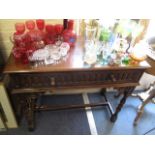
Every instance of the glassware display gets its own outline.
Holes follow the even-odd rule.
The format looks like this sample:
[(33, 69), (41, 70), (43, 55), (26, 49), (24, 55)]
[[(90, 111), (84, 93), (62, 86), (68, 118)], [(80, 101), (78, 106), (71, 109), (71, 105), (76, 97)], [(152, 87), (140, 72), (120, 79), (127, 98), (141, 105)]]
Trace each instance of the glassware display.
[(37, 67), (42, 65), (55, 64), (59, 63), (60, 61), (65, 60), (64, 58), (66, 57), (68, 52), (70, 48), (69, 44), (65, 42), (62, 42), (60, 45), (56, 44), (52, 44), (46, 45), (43, 49), (39, 49), (35, 51), (35, 52), (30, 55), (29, 56), (29, 60), (31, 64), (36, 67), (37, 65)]
[(17, 23), (15, 24), (15, 28), (16, 32), (10, 38), (13, 44), (13, 46), (12, 51), (14, 56), (17, 61), (20, 61), (25, 64), (29, 62), (38, 66), (42, 64), (56, 64), (60, 62), (61, 60), (65, 60), (66, 58), (71, 45), (75, 44), (75, 40), (71, 42), (65, 42), (63, 38), (64, 26), (69, 30), (70, 30), (69, 37), (75, 39), (75, 33), (73, 33), (74, 20), (69, 20), (69, 23), (67, 19), (66, 19), (64, 23), (66, 25), (59, 24), (53, 25), (49, 24), (45, 24), (45, 21), (42, 19), (37, 19), (36, 21), (32, 20), (28, 20), (23, 23)]
[(26, 51), (25, 48), (16, 47), (14, 46), (12, 50), (13, 54), (16, 59), (16, 60), (20, 60), (22, 56), (22, 52), (23, 53)]
[(55, 32), (54, 25), (50, 24), (47, 24), (45, 27), (46, 31), (45, 38), (45, 43), (46, 45), (50, 44), (54, 44), (55, 42), (56, 33)]
[(103, 28), (101, 31), (99, 39), (100, 41), (107, 42), (110, 40), (111, 32), (110, 33), (109, 29), (107, 29)]
[[(67, 59), (67, 54), (70, 48), (74, 46), (76, 41), (77, 37), (74, 31), (74, 20), (64, 19), (62, 24), (56, 24), (54, 25), (45, 23), (45, 20), (41, 19), (34, 20), (28, 20), (23, 23), (15, 23), (15, 31), (11, 38), (13, 45), (12, 51), (15, 58), (19, 61), (26, 63), (30, 62), (32, 65), (33, 63), (37, 66), (42, 65), (52, 64), (56, 64), (63, 60)], [(136, 46), (132, 48), (134, 41), (137, 36), (144, 28), (134, 20), (112, 20), (108, 22), (104, 20), (92, 19), (90, 20), (84, 20), (84, 62), (90, 65), (99, 63), (103, 65), (126, 65), (130, 64), (131, 60), (137, 61), (137, 53), (139, 53)], [(145, 55), (141, 57), (144, 59)]]
[(14, 45), (12, 51), (14, 56), (17, 61), (22, 60), (23, 63), (26, 63), (25, 57), (24, 56), (26, 52), (25, 36), (25, 24), (23, 23), (16, 23), (15, 26), (16, 33), (15, 31), (12, 37), (13, 38), (10, 38), (12, 42)]
[[(111, 24), (114, 27), (110, 26), (105, 26), (103, 23), (103, 26), (100, 25), (100, 31), (99, 40), (101, 43), (101, 47), (98, 53), (96, 54), (101, 55), (100, 57), (100, 61), (105, 65), (129, 65), (131, 61), (131, 56), (129, 50), (132, 46), (132, 41), (142, 29), (141, 28), (137, 22), (138, 21), (132, 20), (115, 20), (115, 23)], [(104, 23), (106, 22), (102, 22)]]
[(26, 34), (27, 40), (30, 44), (32, 42), (35, 41), (36, 36), (35, 33), (35, 22), (33, 20), (29, 20), (25, 22), (26, 27), (28, 31)]
[(89, 40), (95, 41), (96, 37), (96, 27), (92, 27), (88, 25), (87, 25), (85, 29), (85, 39), (86, 41)]
[(16, 33), (19, 34), (23, 34), (25, 31), (25, 24), (23, 23), (16, 23), (15, 25)]
[(13, 38), (11, 38), (11, 39), (14, 44), (14, 45), (18, 47), (18, 46), (22, 47), (26, 46), (24, 44), (24, 39), (25, 25), (24, 23), (17, 23), (15, 24), (15, 28), (16, 32), (13, 34)]
[(97, 59), (97, 46), (92, 40), (89, 40), (85, 41), (85, 49), (84, 62), (85, 62), (90, 65), (91, 65), (95, 63), (96, 63)]
[(93, 52), (93, 48), (91, 51), (87, 51), (85, 54), (84, 61), (85, 62), (90, 65), (95, 64), (97, 60), (97, 56), (95, 52), (94, 50)]
[(62, 57), (64, 57), (68, 54), (67, 53), (70, 49), (70, 47), (68, 43), (64, 42), (60, 45), (60, 52)]
[(63, 29), (63, 25), (61, 24), (56, 24), (54, 27), (55, 35), (56, 33), (55, 40), (58, 41), (62, 41), (62, 37)]
[(84, 58), (84, 62), (88, 64), (88, 65), (92, 65), (96, 63), (97, 59), (97, 55), (99, 54), (98, 46), (95, 41), (96, 41), (97, 29), (96, 25), (94, 24), (94, 20), (85, 20), (85, 29), (84, 38), (85, 42), (84, 46), (85, 50)]
[(62, 35), (63, 37), (63, 41), (68, 43), (71, 47), (75, 45), (76, 39), (76, 35), (74, 31), (73, 32), (74, 24), (74, 20), (69, 20), (68, 23), (67, 27), (68, 26), (65, 30), (64, 30)]
[(35, 22), (33, 20), (30, 20), (26, 21), (26, 26), (29, 31), (27, 33), (27, 38), (29, 38), (28, 41), (29, 39), (29, 43), (28, 43), (31, 49), (33, 48), (35, 50), (43, 48), (45, 46), (44, 42), (45, 34), (43, 31), (44, 27), (44, 20), (36, 20), (37, 29), (35, 29)]
[(33, 20), (29, 20), (25, 22), (26, 26), (28, 30), (34, 30), (35, 28), (35, 22)]

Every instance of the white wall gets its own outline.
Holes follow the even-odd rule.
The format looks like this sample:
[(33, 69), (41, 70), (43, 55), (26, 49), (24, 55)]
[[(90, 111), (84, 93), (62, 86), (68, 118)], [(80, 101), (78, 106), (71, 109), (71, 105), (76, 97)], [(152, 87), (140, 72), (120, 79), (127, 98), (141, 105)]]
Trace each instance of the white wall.
[(150, 84), (154, 82), (155, 80), (155, 76), (149, 75), (151, 74), (144, 73), (140, 81), (140, 86), (136, 87), (136, 90), (142, 90), (148, 88)]

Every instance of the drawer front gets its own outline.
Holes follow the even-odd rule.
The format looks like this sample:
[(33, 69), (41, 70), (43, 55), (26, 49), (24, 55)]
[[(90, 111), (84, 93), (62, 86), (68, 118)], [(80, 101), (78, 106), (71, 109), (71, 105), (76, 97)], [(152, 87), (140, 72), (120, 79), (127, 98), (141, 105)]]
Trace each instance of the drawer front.
[(11, 75), (11, 87), (15, 89), (16, 88), (39, 88), (43, 87), (47, 88), (52, 87), (62, 87), (79, 86), (96, 85), (107, 84), (111, 84), (130, 83), (134, 82), (132, 83), (138, 82), (143, 72), (144, 71), (138, 70), (109, 70), (111, 71), (105, 70), (101, 70), (97, 71), (83, 71), (69, 72), (45, 73), (29, 73), (15, 74)]

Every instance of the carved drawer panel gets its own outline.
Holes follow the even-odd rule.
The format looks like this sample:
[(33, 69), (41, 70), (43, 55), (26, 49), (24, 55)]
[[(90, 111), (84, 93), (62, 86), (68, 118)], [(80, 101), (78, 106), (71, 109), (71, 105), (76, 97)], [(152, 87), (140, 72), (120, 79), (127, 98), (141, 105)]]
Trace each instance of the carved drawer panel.
[(44, 73), (30, 73), (14, 74), (10, 75), (11, 77), (11, 81), (10, 83), (12, 88), (37, 88), (46, 87), (44, 88), (51, 87), (58, 87), (80, 86), (92, 85), (109, 84), (114, 84), (138, 82), (143, 72), (144, 71), (138, 70), (99, 70), (95, 71), (86, 71), (64, 72)]

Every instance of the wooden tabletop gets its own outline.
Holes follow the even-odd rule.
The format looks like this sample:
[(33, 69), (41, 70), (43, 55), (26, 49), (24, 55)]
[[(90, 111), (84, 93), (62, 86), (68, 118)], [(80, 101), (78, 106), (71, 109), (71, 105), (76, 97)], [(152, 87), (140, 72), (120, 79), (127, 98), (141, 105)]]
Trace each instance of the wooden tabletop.
[(120, 66), (110, 66), (106, 65), (96, 64), (92, 66), (88, 65), (83, 61), (84, 53), (84, 48), (83, 39), (79, 38), (76, 43), (75, 47), (71, 48), (71, 49), (68, 54), (66, 61), (63, 61), (58, 64), (54, 65), (50, 65), (38, 67), (33, 67), (29, 64), (23, 64), (20, 62), (15, 61), (15, 60), (12, 54), (10, 56), (6, 65), (4, 69), (4, 73), (17, 73), (36, 72), (51, 72), (68, 71), (93, 70), (101, 70), (126, 69), (133, 69), (140, 68), (145, 69), (150, 67), (148, 63), (145, 61), (142, 62), (136, 65), (132, 65), (124, 66), (126, 65)]

